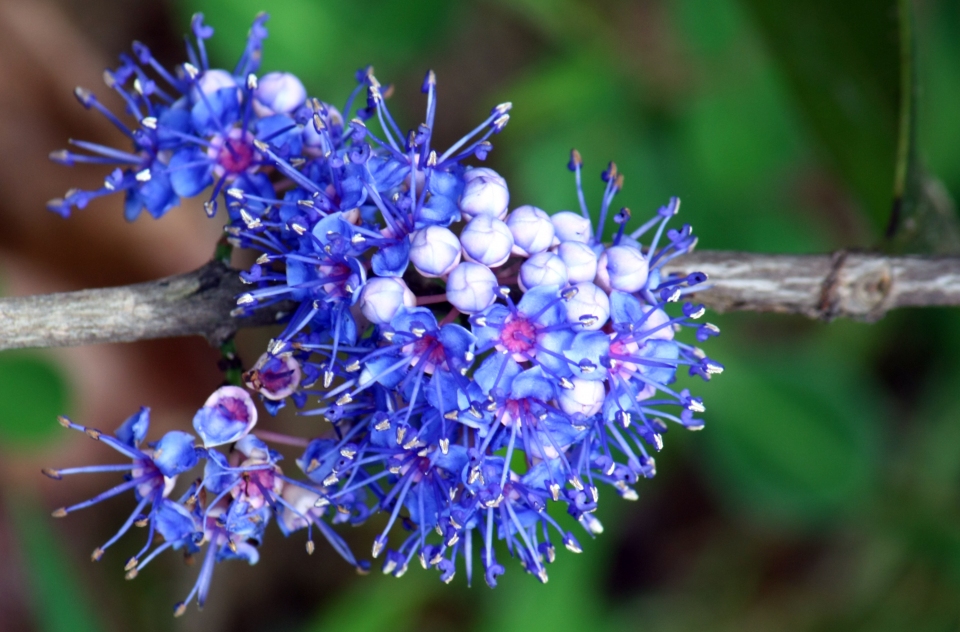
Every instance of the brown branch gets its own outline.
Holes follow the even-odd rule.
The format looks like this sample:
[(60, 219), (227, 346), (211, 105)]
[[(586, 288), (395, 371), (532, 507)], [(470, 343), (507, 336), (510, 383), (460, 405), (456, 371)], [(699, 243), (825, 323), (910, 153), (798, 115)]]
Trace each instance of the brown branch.
[(245, 290), (236, 271), (219, 262), (212, 262), (192, 272), (144, 283), (113, 288), (92, 289), (74, 292), (0, 299), (0, 349), (68, 346), (194, 335), (203, 335), (213, 344), (218, 345), (239, 328), (271, 324), (277, 320), (277, 311), (264, 310), (251, 318), (237, 319), (229, 315), (236, 306), (236, 296)]
[(666, 266), (668, 271), (684, 273), (704, 271), (714, 286), (701, 294), (696, 299), (720, 312), (740, 310), (801, 314), (812, 318), (829, 319), (841, 317), (870, 321), (878, 320), (889, 310), (905, 307), (960, 305), (960, 257), (889, 256), (841, 251), (832, 255), (772, 255), (717, 251), (694, 252)]
[[(900, 257), (842, 252), (831, 255), (771, 255), (717, 251), (692, 253), (666, 266), (668, 272), (686, 273), (697, 271), (706, 272), (714, 286), (694, 297), (716, 311), (742, 310), (799, 314), (820, 319), (843, 317), (872, 321), (899, 307), (960, 305), (960, 257)], [(278, 309), (262, 310), (251, 318), (235, 319), (229, 315), (236, 306), (235, 297), (245, 290), (235, 270), (214, 262), (190, 273), (135, 285), (47, 295), (0, 299), (0, 349), (66, 346), (201, 334), (217, 345), (239, 328), (271, 324), (277, 321)]]

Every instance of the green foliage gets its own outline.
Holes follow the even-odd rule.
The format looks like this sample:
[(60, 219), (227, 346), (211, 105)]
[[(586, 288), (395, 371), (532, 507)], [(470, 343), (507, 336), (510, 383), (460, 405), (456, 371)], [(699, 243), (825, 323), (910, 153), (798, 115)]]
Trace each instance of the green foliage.
[(901, 52), (898, 27), (898, 1), (852, 0), (844, 2), (821, 0), (794, 2), (787, 0), (743, 0), (774, 58), (779, 63), (804, 115), (845, 178), (856, 191), (879, 234), (887, 224), (892, 204), (894, 171), (896, 166), (901, 107)]
[(263, 71), (282, 70), (298, 74), (311, 92), (334, 102), (342, 102), (354, 85), (353, 71), (373, 63), (384, 76), (406, 67), (440, 33), (446, 32), (456, 5), (436, 0), (419, 1), (415, 8), (402, 0), (377, 0), (373, 2), (286, 0), (264, 4), (261, 0), (199, 0), (195, 2), (183, 2), (184, 20), (197, 11), (204, 12), (208, 23), (216, 28), (216, 36), (210, 42), (211, 52), (219, 60), (234, 60), (242, 50), (251, 19), (260, 11), (269, 10), (271, 37), (264, 52)]
[(800, 528), (811, 522), (834, 521), (869, 503), (878, 463), (878, 430), (884, 418), (861, 378), (838, 361), (837, 353), (806, 354), (790, 345), (765, 358), (753, 348), (750, 354), (724, 346), (713, 355), (725, 358), (727, 370), (707, 392), (713, 431), (703, 437), (708, 458), (717, 474), (716, 490), (730, 499), (734, 507), (745, 507), (755, 519), (773, 518)]
[(68, 413), (68, 387), (62, 370), (48, 359), (35, 353), (25, 352), (4, 352), (0, 357), (0, 440), (5, 445), (15, 445), (19, 447), (36, 447), (51, 439), (60, 428), (55, 421), (57, 416)]
[(78, 570), (73, 566), (58, 534), (54, 532), (47, 511), (38, 506), (35, 500), (18, 496), (8, 499), (5, 508), (13, 520), (17, 538), (20, 544), (19, 551), (28, 575), (32, 607), (40, 630), (44, 632), (96, 632), (103, 629), (92, 611), (94, 606), (82, 587), (83, 583)]

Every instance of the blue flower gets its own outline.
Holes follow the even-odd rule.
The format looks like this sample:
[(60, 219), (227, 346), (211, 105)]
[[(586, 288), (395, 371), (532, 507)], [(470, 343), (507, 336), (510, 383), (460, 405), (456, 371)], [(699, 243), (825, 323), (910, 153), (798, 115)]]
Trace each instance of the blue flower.
[(246, 436), (257, 423), (257, 411), (251, 398), (245, 390), (234, 386), (224, 386), (212, 394), (204, 405), (196, 414), (193, 420), (193, 426), (203, 441), (204, 446), (208, 448), (237, 441)]
[(101, 559), (105, 551), (129, 530), (133, 523), (150, 523), (150, 534), (144, 552), (151, 544), (162, 502), (173, 489), (177, 476), (194, 468), (204, 454), (194, 446), (194, 437), (184, 432), (172, 431), (147, 447), (140, 447), (149, 430), (149, 408), (142, 409), (127, 419), (112, 436), (74, 423), (64, 417), (59, 418), (62, 426), (83, 432), (93, 439), (100, 441), (131, 460), (130, 464), (101, 465), (42, 470), (45, 475), (58, 480), (65, 476), (82, 473), (124, 472), (124, 482), (86, 501), (53, 511), (54, 517), (64, 517), (77, 510), (91, 506), (119, 494), (132, 491), (138, 505), (116, 534), (92, 553), (94, 561)]
[(288, 113), (254, 111), (256, 77), (266, 18), (265, 14), (256, 19), (241, 61), (233, 71), (209, 67), (204, 41), (212, 36), (214, 30), (204, 24), (200, 13), (192, 20), (193, 44), (187, 43), (189, 61), (171, 72), (158, 63), (147, 46), (135, 42), (132, 56), (122, 55), (120, 67), (106, 73), (107, 85), (124, 100), (135, 124), (129, 125), (104, 107), (92, 92), (78, 87), (76, 95), (81, 104), (102, 114), (133, 142), (127, 151), (80, 140), (72, 143), (85, 153), (63, 150), (51, 153), (52, 159), (63, 164), (91, 163), (117, 166), (100, 188), (92, 191), (71, 190), (64, 198), (50, 201), (48, 208), (66, 217), (73, 208), (84, 208), (92, 199), (120, 191), (125, 191), (125, 217), (132, 222), (144, 210), (157, 219), (179, 203), (181, 198), (194, 197), (213, 184), (213, 192), (206, 205), (208, 215), (216, 213), (218, 196), (232, 186), (272, 199), (273, 187), (259, 170), (266, 163), (254, 143), (269, 141), (288, 153), (299, 153), (302, 126)]
[[(360, 524), (377, 512), (388, 515), (370, 549), (385, 573), (401, 577), (415, 557), (449, 583), (462, 563), (469, 584), (478, 557), (485, 581), (493, 587), (506, 568), (494, 554), (497, 541), (541, 582), (555, 558), (555, 542), (580, 553), (577, 537), (561, 528), (548, 510), (559, 505), (592, 537), (604, 529), (595, 516), (602, 484), (633, 500), (637, 481), (655, 475), (655, 457), (670, 426), (702, 429), (705, 404), (680, 381), (693, 375), (708, 381), (724, 368), (697, 346), (720, 333), (690, 298), (710, 285), (704, 273), (667, 274), (665, 264), (692, 251), (697, 240), (689, 226), (667, 229), (680, 206), (675, 197), (630, 232), (631, 211), (612, 209), (624, 179), (613, 162), (600, 175), (605, 184), (598, 212), (591, 215), (582, 186), (582, 159), (575, 150), (570, 157), (581, 212), (546, 213), (532, 204), (509, 210), (509, 187), (502, 175), (467, 162), (484, 160), (509, 119), (510, 103), (495, 106), (484, 121), (441, 153), (435, 148), (436, 77), (429, 71), (421, 87), (427, 98), (424, 122), (404, 134), (387, 105), (388, 90), (367, 67), (357, 72), (357, 86), (341, 109), (308, 95), (300, 79), (279, 71), (256, 77), (267, 16), (255, 19), (239, 62), (232, 70), (210, 67), (205, 43), (214, 33), (199, 14), (192, 20), (187, 62), (168, 72), (141, 43), (106, 77), (136, 121), (129, 127), (86, 91), (77, 91), (82, 104), (103, 114), (129, 138), (133, 147), (124, 151), (77, 140), (78, 151), (55, 152), (59, 162), (107, 164), (113, 167), (100, 190), (74, 191), (49, 206), (63, 215), (111, 192), (125, 191), (128, 220), (145, 211), (158, 218), (183, 199), (211, 192), (205, 206), (211, 217), (225, 200), (229, 244), (258, 251), (257, 261), (239, 276), (248, 287), (237, 298), (237, 317), (271, 305), (280, 313), (281, 330), (242, 380), (271, 416), (290, 403), (304, 419), (318, 422), (308, 440), (257, 430), (258, 408), (246, 389), (223, 385), (192, 418), (203, 448), (186, 432), (173, 431), (143, 448), (150, 420), (147, 408), (130, 418), (111, 436), (64, 421), (127, 456), (131, 464), (44, 471), (54, 478), (81, 472), (123, 472), (127, 481), (92, 499), (54, 512), (58, 517), (130, 490), (139, 504), (115, 537), (94, 552), (95, 559), (134, 524), (150, 525), (146, 546), (125, 565), (131, 579), (165, 549), (204, 557), (195, 583), (176, 615), (194, 598), (203, 606), (217, 564), (233, 558), (257, 564), (260, 544), (273, 518), (285, 536), (306, 531), (309, 553), (315, 528), (349, 564), (367, 571), (333, 527)], [(296, 462), (303, 477), (288, 476), (268, 441), (304, 449)], [(175, 501), (170, 498), (176, 478), (202, 462), (203, 474)]]

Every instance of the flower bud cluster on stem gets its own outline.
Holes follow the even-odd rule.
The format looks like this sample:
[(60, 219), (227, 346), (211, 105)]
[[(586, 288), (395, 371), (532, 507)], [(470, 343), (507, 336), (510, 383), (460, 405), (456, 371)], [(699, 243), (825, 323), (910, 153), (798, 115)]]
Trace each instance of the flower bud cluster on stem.
[[(127, 219), (146, 213), (159, 218), (183, 198), (204, 194), (209, 216), (225, 208), (230, 243), (260, 253), (254, 265), (240, 274), (246, 290), (237, 297), (236, 315), (247, 316), (279, 304), (291, 305), (281, 332), (243, 377), (244, 387), (226, 385), (212, 394), (193, 419), (193, 434), (175, 431), (144, 447), (150, 412), (143, 408), (111, 435), (63, 420), (131, 460), (128, 464), (44, 471), (54, 478), (81, 472), (123, 472), (126, 481), (87, 501), (55, 511), (61, 517), (120, 493), (133, 492), (138, 505), (118, 533), (95, 552), (96, 560), (133, 525), (149, 526), (146, 546), (124, 566), (131, 579), (156, 556), (169, 548), (204, 558), (195, 584), (176, 613), (194, 598), (203, 605), (216, 564), (234, 558), (256, 563), (265, 529), (274, 520), (286, 536), (306, 529), (307, 551), (312, 553), (314, 528), (347, 562), (364, 572), (371, 563), (356, 558), (332, 526), (361, 523), (377, 512), (387, 515), (386, 526), (370, 547), (385, 573), (401, 576), (415, 558), (449, 582), (462, 567), (469, 583), (477, 569), (491, 587), (504, 571), (493, 543), (500, 539), (525, 570), (545, 582), (557, 542), (578, 553), (580, 542), (547, 509), (558, 504), (592, 537), (603, 530), (595, 514), (602, 485), (634, 500), (637, 481), (655, 475), (655, 457), (670, 426), (700, 430), (704, 402), (676, 383), (682, 374), (707, 380), (724, 368), (696, 345), (719, 333), (688, 296), (709, 286), (704, 273), (668, 274), (663, 265), (690, 252), (697, 242), (689, 226), (667, 228), (680, 206), (673, 198), (644, 223), (628, 228), (632, 213), (612, 206), (625, 181), (612, 162), (601, 175), (606, 187), (596, 213), (591, 213), (582, 190), (582, 157), (570, 154), (579, 209), (551, 214), (531, 204), (512, 205), (507, 180), (481, 165), (509, 119), (510, 103), (494, 106), (487, 118), (448, 148), (437, 147), (433, 135), (437, 104), (435, 75), (429, 71), (421, 87), (427, 98), (423, 122), (403, 133), (386, 102), (391, 93), (368, 67), (358, 71), (356, 88), (341, 109), (308, 95), (301, 80), (288, 73), (257, 74), (267, 17), (256, 18), (242, 57), (233, 71), (210, 67), (204, 45), (214, 32), (196, 15), (185, 63), (170, 72), (140, 43), (106, 78), (124, 100), (133, 125), (108, 111), (87, 91), (77, 92), (83, 104), (104, 114), (130, 138), (132, 146), (123, 150), (77, 141), (84, 153), (57, 152), (56, 160), (115, 165), (100, 190), (72, 191), (49, 206), (63, 216), (102, 195), (123, 191)], [(308, 440), (256, 430), (260, 408), (271, 416), (290, 405), (303, 417)], [(303, 449), (291, 478), (266, 442)], [(202, 465), (202, 472), (179, 492), (178, 477)]]

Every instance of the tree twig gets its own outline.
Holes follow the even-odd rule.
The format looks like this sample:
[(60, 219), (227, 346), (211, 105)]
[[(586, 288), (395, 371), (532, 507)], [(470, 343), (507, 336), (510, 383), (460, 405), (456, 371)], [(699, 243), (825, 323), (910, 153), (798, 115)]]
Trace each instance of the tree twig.
[[(960, 305), (960, 257), (897, 257), (841, 251), (832, 255), (771, 255), (722, 251), (695, 252), (667, 265), (666, 271), (679, 273), (706, 272), (714, 286), (694, 297), (716, 311), (742, 310), (799, 314), (820, 319), (847, 317), (874, 322), (892, 308)], [(245, 291), (236, 271), (214, 261), (191, 273), (135, 285), (35, 296), (0, 299), (0, 349), (70, 346), (201, 334), (218, 345), (238, 329), (276, 323), (279, 309), (261, 310), (251, 318), (237, 319), (230, 316), (237, 295)]]
[(694, 252), (667, 267), (669, 271), (687, 273), (697, 270), (706, 273), (714, 286), (696, 298), (713, 309), (721, 312), (739, 310), (801, 314), (808, 317), (829, 320), (842, 317), (874, 322), (893, 309), (907, 307), (960, 305), (960, 257), (890, 256), (842, 251), (829, 255), (773, 255), (717, 251)]
[(236, 296), (245, 290), (236, 271), (215, 260), (192, 272), (134, 285), (23, 297), (0, 299), (0, 349), (73, 346), (97, 343), (122, 342), (157, 338), (196, 335), (204, 336), (217, 347), (239, 328), (270, 324), (277, 320), (277, 310), (264, 310), (247, 319), (235, 319), (229, 314), (236, 306)]

